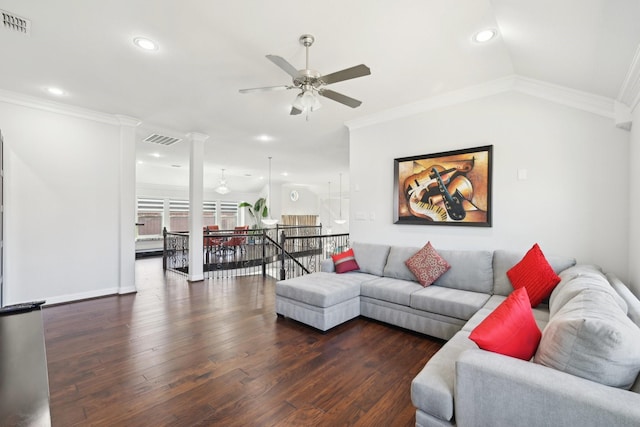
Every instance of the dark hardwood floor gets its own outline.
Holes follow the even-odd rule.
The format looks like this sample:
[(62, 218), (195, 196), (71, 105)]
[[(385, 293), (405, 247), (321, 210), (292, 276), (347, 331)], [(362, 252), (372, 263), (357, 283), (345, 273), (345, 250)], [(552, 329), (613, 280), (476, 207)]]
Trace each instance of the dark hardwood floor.
[(354, 319), (323, 334), (298, 322), (276, 317), (274, 310), (274, 280), (257, 276), (233, 279), (220, 279), (188, 284), (185, 278), (174, 273), (163, 274), (159, 258), (147, 258), (136, 261), (137, 294), (109, 297), (50, 307), (43, 309), (48, 366), (52, 422), (54, 426), (204, 426), (213, 425), (232, 426), (309, 425), (410, 426), (415, 424), (414, 408), (410, 400), (410, 381), (441, 346), (441, 341), (362, 318)]

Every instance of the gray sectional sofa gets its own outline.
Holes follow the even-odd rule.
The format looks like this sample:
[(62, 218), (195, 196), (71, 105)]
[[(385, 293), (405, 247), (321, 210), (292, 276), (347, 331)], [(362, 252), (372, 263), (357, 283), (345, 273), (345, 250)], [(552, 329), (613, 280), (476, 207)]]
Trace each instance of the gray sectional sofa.
[[(437, 250), (452, 267), (429, 287), (422, 287), (404, 262), (421, 248), (403, 247), (355, 242), (352, 246), (360, 270), (336, 275), (331, 259), (324, 261), (321, 272), (278, 282), (276, 286), (276, 311), (280, 316), (289, 317), (324, 331), (355, 317), (364, 316), (449, 341), (430, 360), (411, 383), (411, 397), (416, 410), (416, 426), (591, 426), (640, 426), (640, 378), (631, 378), (632, 388), (627, 390), (600, 383), (627, 374), (623, 380), (629, 382), (628, 371), (622, 373), (617, 370), (618, 358), (624, 359), (620, 363), (634, 365), (640, 344), (640, 314), (640, 301), (612, 274), (605, 275), (596, 266), (576, 265), (573, 258), (547, 256), (548, 262), (561, 279), (548, 301), (531, 310), (542, 332), (545, 351), (526, 361), (479, 349), (468, 334), (514, 291), (506, 272), (523, 258), (524, 252), (475, 250), (471, 251)], [(570, 360), (551, 361), (563, 365), (557, 369), (537, 363), (549, 356), (549, 348), (558, 349), (564, 358), (569, 338), (564, 338), (558, 326), (574, 320), (577, 309), (578, 317), (614, 319), (613, 310), (622, 318), (626, 334), (607, 336), (581, 351), (571, 348)], [(625, 357), (608, 352), (610, 347), (616, 347), (615, 339), (629, 341), (620, 350)], [(604, 353), (605, 363), (597, 357)], [(614, 345), (605, 344), (610, 337)]]

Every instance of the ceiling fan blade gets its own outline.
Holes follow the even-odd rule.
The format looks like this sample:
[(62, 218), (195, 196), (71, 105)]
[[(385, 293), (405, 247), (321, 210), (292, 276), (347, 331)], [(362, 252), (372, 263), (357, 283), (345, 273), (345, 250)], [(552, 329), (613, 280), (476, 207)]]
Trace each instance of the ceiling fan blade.
[(318, 92), (320, 95), (328, 98), (348, 106), (352, 108), (356, 108), (362, 104), (362, 102), (356, 99), (347, 96), (329, 89), (320, 89)]
[(326, 84), (336, 83), (337, 82), (351, 79), (364, 76), (372, 74), (368, 66), (361, 64), (356, 66), (339, 71), (326, 75), (319, 77), (319, 79)]
[(270, 91), (285, 90), (294, 88), (294, 86), (282, 85), (281, 86), (277, 86), (263, 87), (254, 88), (240, 89), (239, 92), (241, 93), (262, 92)]
[(288, 61), (281, 57), (276, 55), (266, 55), (267, 60), (268, 59), (276, 65), (283, 70), (293, 78), (295, 79), (299, 74), (298, 70), (292, 65)]
[(290, 114), (291, 115), (298, 115), (302, 113), (302, 110), (297, 109), (297, 108), (292, 106), (292, 108)]

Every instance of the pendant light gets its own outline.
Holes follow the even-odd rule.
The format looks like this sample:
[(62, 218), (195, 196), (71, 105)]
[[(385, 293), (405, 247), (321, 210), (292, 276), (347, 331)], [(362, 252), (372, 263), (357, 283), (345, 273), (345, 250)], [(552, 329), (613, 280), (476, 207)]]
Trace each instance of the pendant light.
[(339, 219), (334, 220), (335, 223), (341, 225), (346, 223), (346, 220), (342, 218), (342, 173), (340, 173), (340, 183), (339, 192), (340, 196), (339, 203)]
[(327, 205), (328, 215), (329, 216), (328, 221), (329, 226), (328, 226), (326, 230), (326, 234), (332, 234), (332, 230), (330, 226), (331, 224), (331, 216), (332, 218), (331, 211), (331, 183), (329, 180), (328, 185), (328, 201)]
[(270, 156), (268, 157), (269, 161), (269, 170), (268, 193), (267, 198), (268, 202), (268, 206), (267, 217), (262, 219), (262, 223), (268, 226), (276, 225), (275, 224), (279, 221), (276, 219), (272, 219), (271, 216), (271, 163), (272, 157)]
[(226, 180), (224, 177), (224, 169), (225, 171), (224, 167), (221, 171), (221, 178), (219, 184), (214, 190), (215, 191), (220, 194), (225, 195), (223, 194), (228, 194), (230, 191), (226, 184)]

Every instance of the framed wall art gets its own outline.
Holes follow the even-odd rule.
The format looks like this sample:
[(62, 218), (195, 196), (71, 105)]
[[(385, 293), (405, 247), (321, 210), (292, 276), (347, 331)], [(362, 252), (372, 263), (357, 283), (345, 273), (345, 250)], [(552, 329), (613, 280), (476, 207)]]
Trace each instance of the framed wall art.
[(401, 224), (473, 226), (491, 227), (492, 150), (493, 145), (438, 153), (394, 159), (394, 223)]

